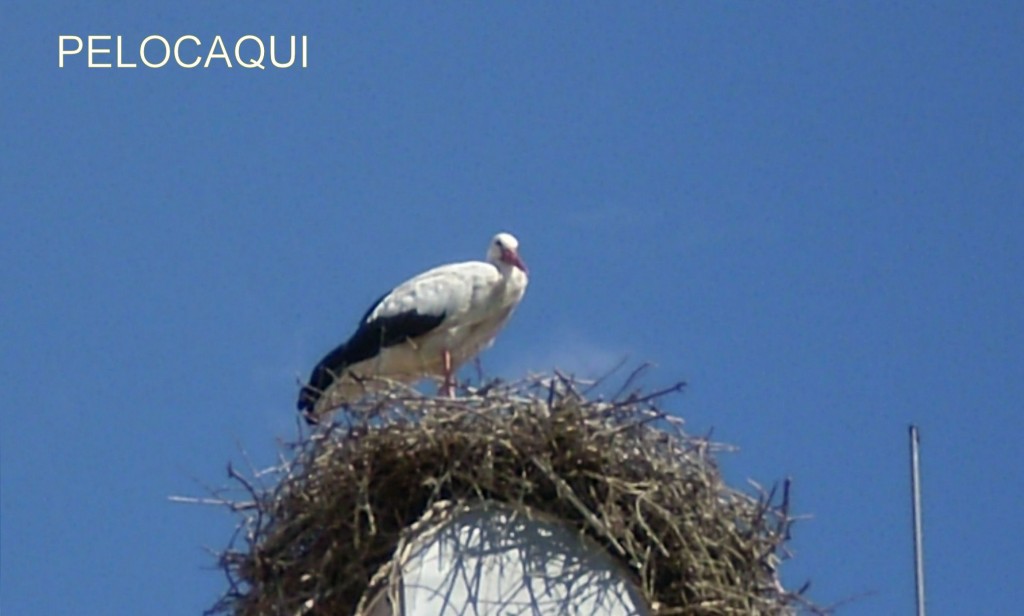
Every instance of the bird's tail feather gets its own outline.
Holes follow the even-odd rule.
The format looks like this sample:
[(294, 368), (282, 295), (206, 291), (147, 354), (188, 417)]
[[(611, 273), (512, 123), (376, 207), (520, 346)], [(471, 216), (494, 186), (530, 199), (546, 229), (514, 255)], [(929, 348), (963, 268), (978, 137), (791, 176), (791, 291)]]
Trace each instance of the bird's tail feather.
[(342, 374), (348, 364), (346, 344), (341, 344), (325, 356), (314, 368), (307, 384), (303, 385), (300, 390), (296, 406), (310, 424), (316, 423), (315, 408), (321, 397)]

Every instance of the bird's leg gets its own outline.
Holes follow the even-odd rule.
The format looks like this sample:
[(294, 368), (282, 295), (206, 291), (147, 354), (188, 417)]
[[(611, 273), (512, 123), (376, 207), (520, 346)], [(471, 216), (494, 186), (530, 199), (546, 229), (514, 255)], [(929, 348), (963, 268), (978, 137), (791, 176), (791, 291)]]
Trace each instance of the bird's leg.
[(445, 396), (450, 398), (454, 397), (454, 381), (452, 371), (452, 361), (450, 351), (446, 349), (442, 354), (444, 380), (439, 393), (440, 396)]

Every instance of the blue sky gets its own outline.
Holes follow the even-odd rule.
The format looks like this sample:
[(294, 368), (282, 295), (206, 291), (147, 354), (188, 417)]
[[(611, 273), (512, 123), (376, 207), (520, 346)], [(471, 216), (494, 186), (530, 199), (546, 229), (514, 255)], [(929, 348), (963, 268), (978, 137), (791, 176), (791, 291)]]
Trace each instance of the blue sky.
[[(171, 504), (166, 497), (226, 485), (225, 464), (272, 463), (277, 441), (294, 435), (296, 379), (352, 329), (369, 302), (392, 285), (433, 264), (481, 257), (495, 231), (514, 231), (531, 270), (531, 286), (511, 325), (482, 360), (490, 373), (511, 377), (555, 367), (593, 373), (623, 357), (657, 364), (650, 386), (686, 379), (690, 389), (670, 404), (692, 429), (740, 447), (722, 461), (731, 483), (794, 478), (794, 509), (813, 518), (798, 524), (783, 579), (794, 587), (811, 578), (811, 596), (824, 604), (855, 598), (844, 614), (907, 614), (913, 606), (906, 428), (911, 421), (922, 425), (929, 611), (932, 616), (1011, 613), (1024, 604), (1019, 555), (1023, 552), (1024, 462), (1018, 440), (1024, 429), (1024, 11), (1019, 3), (732, 3), (416, 4), (212, 3), (188, 1), (171, 4), (6, 3), (0, 25), (3, 63), (0, 258), (2, 352), (0, 599), (4, 614), (196, 614), (214, 602), (225, 585), (204, 548), (223, 548), (235, 521), (219, 509)], [(56, 67), (60, 34), (121, 34), (127, 50), (150, 34), (234, 40), (245, 34), (308, 35), (307, 69), (88, 69), (82, 56)]]

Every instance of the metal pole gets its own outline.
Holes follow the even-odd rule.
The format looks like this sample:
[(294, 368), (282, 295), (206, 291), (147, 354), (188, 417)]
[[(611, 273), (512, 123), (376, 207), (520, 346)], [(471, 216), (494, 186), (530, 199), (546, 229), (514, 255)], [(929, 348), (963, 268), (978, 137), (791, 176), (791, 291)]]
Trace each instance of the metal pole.
[(924, 566), (923, 559), (923, 538), (922, 529), (920, 471), (919, 450), (920, 438), (917, 426), (911, 424), (909, 428), (910, 439), (913, 533), (916, 597), (916, 616), (925, 616)]

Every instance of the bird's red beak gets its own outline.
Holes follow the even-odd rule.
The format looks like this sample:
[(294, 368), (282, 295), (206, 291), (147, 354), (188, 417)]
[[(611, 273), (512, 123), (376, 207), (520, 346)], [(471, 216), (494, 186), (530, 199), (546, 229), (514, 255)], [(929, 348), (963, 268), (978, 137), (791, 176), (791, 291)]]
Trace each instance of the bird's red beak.
[(523, 274), (528, 274), (528, 269), (516, 251), (506, 249), (502, 251), (501, 259), (506, 263), (517, 267), (525, 273)]

